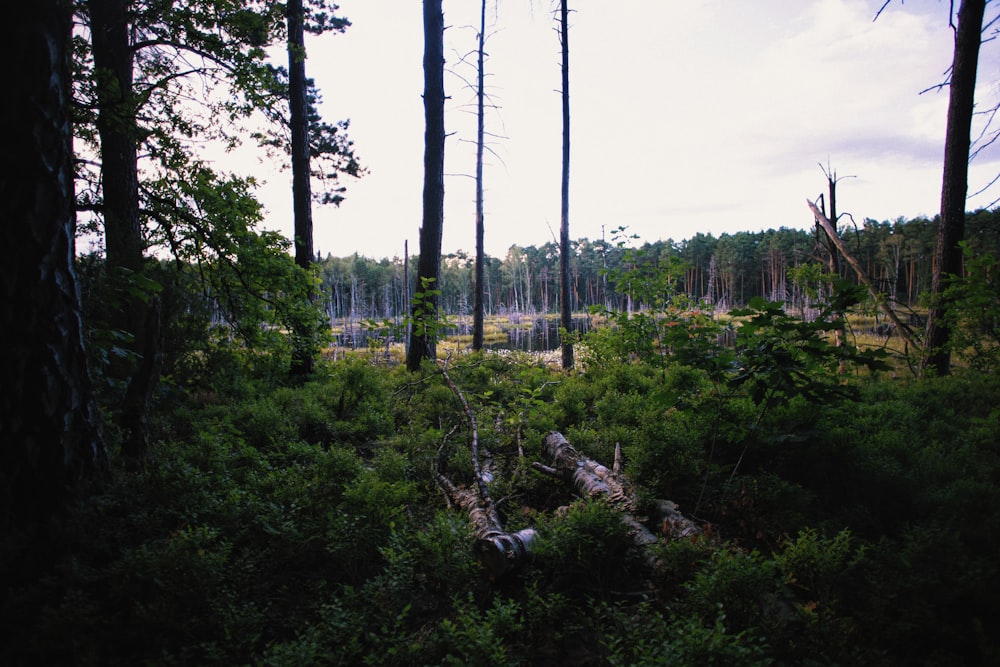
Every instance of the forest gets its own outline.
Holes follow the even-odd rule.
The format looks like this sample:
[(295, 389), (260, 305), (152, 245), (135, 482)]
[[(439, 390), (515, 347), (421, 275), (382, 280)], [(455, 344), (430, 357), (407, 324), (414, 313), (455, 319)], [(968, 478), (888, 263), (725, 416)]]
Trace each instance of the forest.
[[(628, 308), (629, 291), (616, 276), (636, 266), (671, 267), (675, 289), (695, 303), (722, 311), (744, 306), (755, 297), (787, 302), (797, 310), (810, 308), (820, 282), (831, 280), (827, 270), (828, 253), (816, 231), (786, 228), (723, 235), (717, 238), (703, 233), (682, 241), (643, 242), (621, 228), (609, 240), (575, 239), (571, 244), (571, 306), (574, 313), (596, 308)], [(884, 295), (904, 309), (919, 309), (922, 295), (930, 289), (938, 221), (920, 218), (908, 220), (882, 221), (867, 220), (842, 232), (853, 254)], [(406, 288), (404, 261), (400, 258), (333, 257), (317, 258), (326, 311), (332, 321), (403, 319)], [(511, 313), (556, 313), (559, 309), (559, 277), (554, 268), (560, 250), (554, 242), (540, 246), (512, 246), (504, 258), (485, 257), (483, 281), (487, 312), (492, 315)], [(461, 252), (443, 255), (440, 282), (442, 310), (455, 316), (472, 312), (475, 259)], [(965, 240), (972, 256), (1000, 254), (1000, 225), (997, 210), (976, 212), (967, 216)], [(838, 266), (837, 279), (859, 285), (857, 275), (847, 265)]]
[[(1000, 209), (966, 210), (978, 49), (994, 19), (982, 0), (956, 2), (941, 213), (933, 218), (855, 221), (837, 210), (835, 174), (824, 197), (808, 201), (816, 226), (648, 241), (619, 226), (600, 240), (570, 237), (566, 161), (559, 240), (540, 247), (513, 245), (503, 258), (485, 256), (480, 186), (476, 255), (441, 252), (443, 164), (442, 2), (424, 1), (426, 148), (420, 249), (406, 258), (321, 257), (313, 246), (312, 207), (348, 197), (345, 182), (365, 174), (344, 122), (326, 122), (318, 112), (319, 91), (308, 75), (304, 35), (339, 34), (351, 25), (325, 0), (256, 1), (38, 0), (22, 8), (5, 49), (15, 103), (1, 111), (11, 137), (0, 157), (0, 278), (5, 336), (0, 382), (0, 665), (1000, 665)], [(237, 144), (246, 139), (292, 172), (294, 237), (267, 230), (251, 177), (220, 170), (200, 152), (206, 141)], [(558, 325), (553, 349), (541, 354), (510, 349), (509, 330), (541, 319)], [(569, 3), (559, 0), (553, 13), (561, 54), (565, 159), (569, 156)], [(481, 115), (485, 17), (478, 32)], [(347, 344), (342, 332), (359, 327), (369, 334), (361, 344)], [(93, 236), (102, 239), (97, 251), (77, 251)]]

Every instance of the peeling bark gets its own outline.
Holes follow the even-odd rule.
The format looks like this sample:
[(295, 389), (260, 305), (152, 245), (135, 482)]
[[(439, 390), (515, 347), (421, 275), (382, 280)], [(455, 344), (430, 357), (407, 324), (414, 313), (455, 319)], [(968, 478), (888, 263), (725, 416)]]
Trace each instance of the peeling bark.
[(531, 548), (536, 536), (535, 530), (528, 528), (512, 533), (504, 530), (493, 503), (485, 503), (473, 489), (459, 489), (443, 474), (437, 473), (437, 481), (447, 494), (450, 501), (459, 507), (469, 515), (476, 541), (475, 549), (477, 558), (492, 578), (496, 579), (526, 563), (531, 558)]
[(475, 537), (477, 558), (493, 579), (497, 578), (519, 567), (531, 558), (531, 547), (536, 535), (533, 529), (528, 528), (512, 533), (504, 531), (496, 506), (489, 493), (487, 484), (492, 478), (492, 474), (481, 466), (477, 422), (475, 416), (464, 395), (448, 374), (446, 364), (441, 371), (446, 383), (460, 401), (471, 428), (470, 448), (476, 485), (475, 489), (460, 489), (440, 472), (436, 472), (436, 479), (451, 501), (469, 515)]
[[(629, 528), (633, 542), (644, 551), (651, 545), (659, 542), (660, 538), (633, 514), (636, 509), (635, 498), (627, 481), (620, 473), (620, 447), (616, 446), (616, 461), (612, 470), (602, 464), (579, 453), (561, 433), (552, 431), (543, 440), (543, 451), (551, 461), (551, 466), (533, 462), (533, 469), (571, 484), (583, 497), (604, 499), (623, 512), (622, 520)], [(676, 504), (667, 500), (657, 501), (657, 508), (664, 535), (670, 539), (692, 538), (703, 534), (701, 527), (683, 515)], [(654, 568), (660, 566), (656, 556), (646, 551), (646, 564)]]

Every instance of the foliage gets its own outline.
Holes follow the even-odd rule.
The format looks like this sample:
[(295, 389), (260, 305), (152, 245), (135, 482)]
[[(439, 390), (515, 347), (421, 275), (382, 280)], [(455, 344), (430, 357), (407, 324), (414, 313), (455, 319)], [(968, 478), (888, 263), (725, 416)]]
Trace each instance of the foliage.
[[(142, 471), (121, 471), (78, 503), (44, 542), (11, 535), (0, 555), (4, 589), (0, 620), (7, 631), (0, 655), (5, 664), (613, 664), (987, 664), (998, 660), (998, 517), (1000, 377), (970, 369), (949, 377), (902, 381), (875, 373), (843, 372), (880, 361), (829, 338), (855, 292), (839, 289), (806, 320), (765, 299), (727, 321), (691, 310), (679, 294), (643, 323), (662, 339), (644, 348), (629, 329), (631, 317), (587, 337), (587, 369), (569, 375), (524, 357), (480, 353), (449, 359), (449, 372), (478, 418), (481, 455), (489, 459), (492, 493), (506, 528), (534, 527), (539, 536), (534, 560), (523, 570), (492, 582), (477, 565), (468, 518), (445, 503), (431, 473), (440, 471), (462, 487), (472, 482), (468, 418), (438, 372), (414, 376), (363, 356), (319, 364), (313, 377), (289, 386), (285, 344), (211, 330), (213, 307), (201, 287), (226, 265), (210, 261), (199, 272), (165, 263), (153, 267), (169, 319), (164, 383), (157, 389), (150, 463)], [(533, 471), (545, 433), (560, 429), (586, 455), (610, 464), (620, 444), (624, 471), (636, 494), (635, 515), (657, 535), (656, 501), (668, 498), (702, 522), (706, 535), (639, 549), (617, 509), (599, 500), (576, 500), (571, 488)], [(85, 287), (99, 300), (101, 264), (87, 260)], [(254, 271), (281, 275), (284, 265), (275, 253)], [(94, 345), (111, 346), (114, 338), (94, 327)]]
[(997, 256), (989, 253), (975, 256), (968, 243), (963, 243), (966, 266), (966, 275), (952, 280), (942, 297), (952, 305), (946, 312), (948, 322), (952, 329), (952, 335), (949, 344), (963, 361), (973, 368), (983, 372), (995, 371), (1000, 365), (1000, 273)]

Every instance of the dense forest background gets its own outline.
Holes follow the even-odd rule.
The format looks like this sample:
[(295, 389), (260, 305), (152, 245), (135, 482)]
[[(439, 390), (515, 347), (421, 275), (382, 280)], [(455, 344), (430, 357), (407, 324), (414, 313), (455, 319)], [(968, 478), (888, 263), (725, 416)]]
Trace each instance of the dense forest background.
[[(690, 297), (692, 303), (723, 311), (746, 305), (754, 296), (788, 303), (793, 308), (806, 309), (819, 298), (817, 289), (835, 279), (859, 284), (857, 276), (846, 263), (841, 263), (837, 277), (827, 275), (828, 252), (820, 230), (783, 229), (712, 236), (703, 233), (682, 241), (662, 240), (651, 242), (631, 237), (626, 229), (616, 228), (607, 240), (578, 239), (572, 243), (572, 311), (629, 307), (629, 289), (619, 276), (638, 266), (670, 268), (673, 289)], [(937, 218), (841, 224), (843, 240), (885, 297), (903, 308), (918, 309), (921, 296), (930, 288), (937, 231)], [(327, 314), (335, 324), (348, 320), (400, 319), (405, 315), (404, 262), (401, 258), (317, 257)], [(512, 246), (503, 258), (487, 257), (485, 264), (486, 303), (489, 314), (558, 312), (558, 245), (553, 242), (540, 246)], [(470, 314), (474, 287), (474, 258), (461, 252), (443, 256), (440, 284), (442, 309), (453, 316)], [(1000, 212), (979, 211), (967, 217), (966, 244), (973, 256), (1000, 253)], [(636, 301), (630, 306), (640, 310), (645, 304)], [(410, 290), (416, 289), (411, 275)]]

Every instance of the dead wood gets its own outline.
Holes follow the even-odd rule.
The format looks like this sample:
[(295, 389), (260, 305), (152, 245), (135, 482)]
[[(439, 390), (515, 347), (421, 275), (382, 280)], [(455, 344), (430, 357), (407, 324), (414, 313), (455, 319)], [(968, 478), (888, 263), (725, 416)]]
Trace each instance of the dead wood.
[(459, 488), (440, 471), (436, 471), (436, 479), (450, 500), (469, 515), (476, 541), (475, 549), (479, 562), (494, 579), (526, 563), (531, 557), (531, 548), (536, 536), (534, 529), (528, 528), (512, 533), (504, 530), (496, 506), (489, 493), (487, 483), (493, 479), (491, 470), (485, 470), (481, 464), (477, 422), (475, 415), (462, 392), (447, 373), (447, 362), (442, 367), (441, 372), (448, 386), (459, 399), (470, 425), (471, 433), (470, 449), (476, 488)]
[[(633, 542), (645, 552), (647, 564), (654, 568), (659, 566), (657, 557), (648, 551), (648, 547), (661, 541), (635, 514), (637, 503), (631, 487), (620, 471), (620, 447), (616, 445), (615, 461), (612, 469), (579, 453), (560, 432), (551, 431), (543, 440), (543, 451), (550, 461), (550, 465), (534, 462), (533, 469), (571, 484), (582, 497), (589, 498), (601, 498), (623, 512), (622, 519), (628, 527)], [(692, 538), (703, 534), (700, 526), (683, 515), (672, 501), (663, 500), (656, 503), (663, 534), (670, 539)]]
[(495, 508), (483, 502), (474, 489), (460, 489), (442, 474), (437, 472), (437, 481), (448, 496), (449, 500), (468, 514), (476, 541), (475, 548), (477, 559), (492, 578), (497, 578), (519, 567), (531, 558), (531, 548), (536, 536), (535, 530), (528, 528), (512, 533), (505, 531)]
[(873, 283), (858, 261), (854, 258), (838, 235), (832, 223), (814, 203), (807, 199), (807, 204), (827, 236), (854, 270), (860, 281), (864, 284), (879, 307), (884, 311), (895, 326), (897, 331), (906, 343), (919, 350), (919, 346), (914, 342), (910, 328), (900, 319), (886, 299), (875, 287)]

